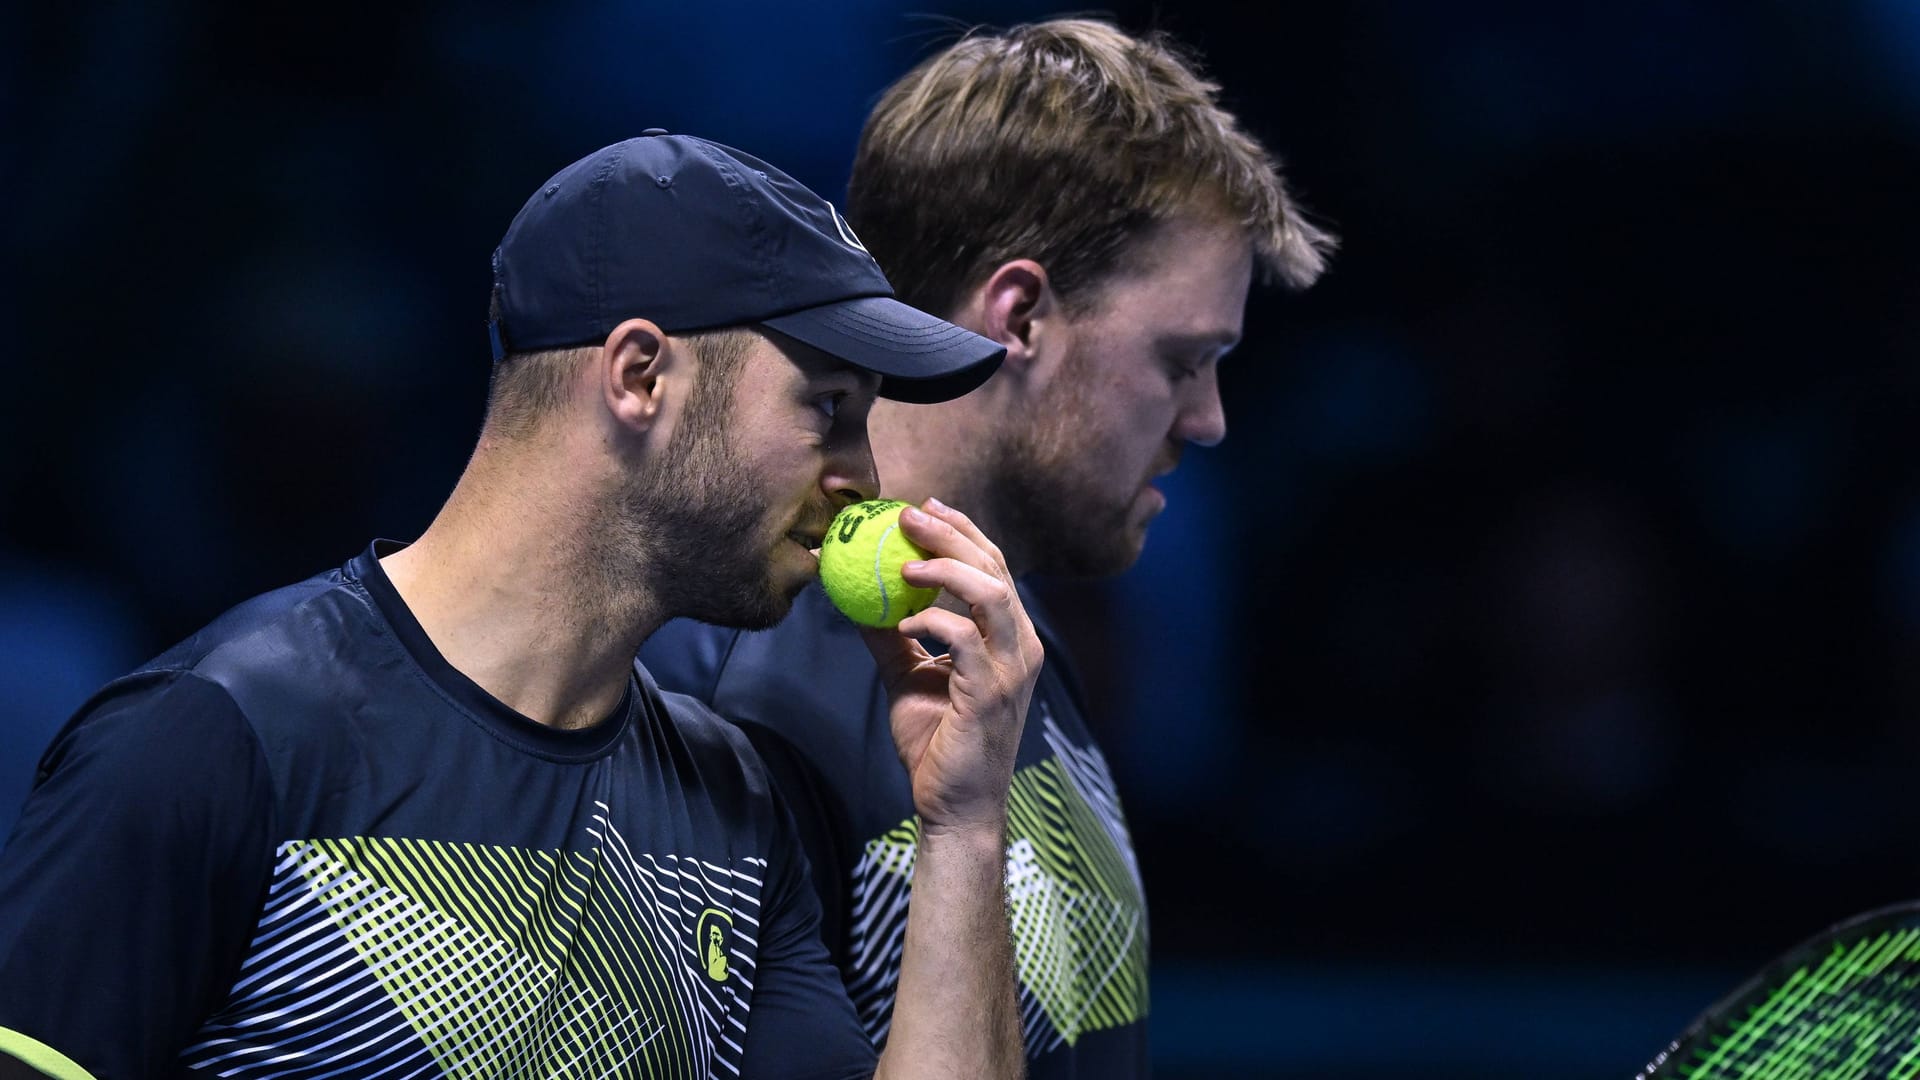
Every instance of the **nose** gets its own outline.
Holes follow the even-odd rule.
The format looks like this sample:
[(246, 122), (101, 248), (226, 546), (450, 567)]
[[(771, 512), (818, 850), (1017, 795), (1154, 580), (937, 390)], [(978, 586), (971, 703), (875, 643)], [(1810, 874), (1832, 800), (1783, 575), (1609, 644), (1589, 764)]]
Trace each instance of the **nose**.
[(849, 439), (828, 458), (828, 466), (821, 479), (821, 487), (836, 508), (878, 497), (877, 471), (869, 442), (864, 436), (857, 439)]
[(1215, 446), (1223, 440), (1226, 434), (1226, 422), (1218, 382), (1217, 365), (1209, 364), (1192, 380), (1188, 394), (1177, 417), (1173, 434), (1180, 440), (1205, 447)]

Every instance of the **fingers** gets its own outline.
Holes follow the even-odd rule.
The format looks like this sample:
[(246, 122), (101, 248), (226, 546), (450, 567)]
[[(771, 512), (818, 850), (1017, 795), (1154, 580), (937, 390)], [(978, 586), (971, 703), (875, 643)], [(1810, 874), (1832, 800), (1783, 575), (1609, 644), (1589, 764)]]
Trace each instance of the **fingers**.
[(906, 536), (932, 555), (954, 558), (995, 577), (1011, 579), (1003, 554), (965, 514), (930, 498), (922, 508), (907, 508), (900, 519)]
[(946, 644), (954, 673), (966, 685), (979, 688), (994, 686), (994, 659), (981, 644), (981, 630), (974, 620), (940, 607), (931, 607), (902, 621), (897, 630), (913, 638), (928, 637)]
[(954, 677), (979, 696), (974, 704), (983, 704), (1005, 691), (1019, 698), (1029, 689), (1043, 659), (1043, 649), (1020, 600), (1004, 555), (966, 514), (928, 498), (921, 509), (909, 508), (899, 516), (905, 535), (933, 557), (902, 566), (902, 575), (911, 585), (940, 588), (967, 607), (967, 616), (935, 607), (903, 621), (898, 628), (905, 635), (934, 637), (948, 644)]
[(981, 636), (980, 629), (972, 619), (935, 605), (903, 620), (897, 627), (898, 632), (911, 638), (928, 638), (945, 645), (949, 656), (954, 657), (957, 663), (964, 654), (977, 654), (968, 659), (977, 659), (981, 650), (978, 646)]
[(965, 513), (930, 497), (921, 509), (937, 519), (945, 522), (989, 555), (996, 564), (1004, 565), (1004, 559), (1001, 551)]
[(964, 513), (928, 498), (923, 512), (910, 508), (900, 518), (906, 536), (936, 558), (902, 567), (903, 576), (911, 585), (940, 587), (969, 606), (985, 635), (992, 640), (1010, 643), (1019, 640), (1026, 617), (1015, 593), (1012, 576), (999, 550)]
[(943, 589), (972, 608), (1004, 607), (1009, 585), (1005, 581), (955, 558), (939, 558), (904, 564), (901, 569), (902, 577), (910, 585)]
[(906, 635), (904, 622), (900, 630), (859, 627), (860, 635), (874, 658), (884, 686), (891, 687), (897, 685), (919, 664), (930, 659), (932, 655), (912, 637)]
[[(925, 822), (981, 820), (1006, 813), (1006, 787), (1044, 652), (1002, 553), (967, 516), (929, 498), (922, 509), (909, 508), (900, 515), (902, 532), (929, 556), (901, 567), (902, 576), (913, 586), (940, 588), (955, 605), (930, 607), (900, 622), (896, 633), (872, 632), (866, 637), (893, 701), (891, 713), (895, 741), (913, 779), (915, 806)], [(937, 639), (947, 647), (946, 655), (932, 658), (912, 640), (917, 638)]]

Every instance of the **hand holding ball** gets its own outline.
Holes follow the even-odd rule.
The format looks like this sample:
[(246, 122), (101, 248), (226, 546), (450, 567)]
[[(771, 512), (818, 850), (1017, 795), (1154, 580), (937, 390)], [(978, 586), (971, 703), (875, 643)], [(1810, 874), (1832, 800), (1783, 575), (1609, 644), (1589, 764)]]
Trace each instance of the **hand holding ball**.
[(893, 500), (871, 500), (844, 507), (834, 519), (823, 540), (819, 558), (820, 577), (826, 593), (838, 609), (856, 624), (887, 629), (932, 605), (940, 590), (907, 584), (899, 573), (905, 562), (928, 559), (928, 554), (908, 539), (900, 529), (898, 517), (908, 504)]

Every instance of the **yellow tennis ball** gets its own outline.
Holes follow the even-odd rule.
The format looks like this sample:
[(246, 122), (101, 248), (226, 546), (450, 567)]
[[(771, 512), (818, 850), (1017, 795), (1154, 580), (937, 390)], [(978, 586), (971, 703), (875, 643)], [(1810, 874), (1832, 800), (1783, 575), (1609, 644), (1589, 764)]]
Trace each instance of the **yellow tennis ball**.
[(928, 554), (904, 536), (898, 518), (908, 504), (893, 500), (871, 500), (844, 507), (832, 521), (822, 542), (818, 566), (824, 589), (837, 608), (851, 620), (864, 626), (890, 628), (932, 604), (940, 590), (908, 585), (900, 575), (900, 568), (905, 562), (928, 559)]

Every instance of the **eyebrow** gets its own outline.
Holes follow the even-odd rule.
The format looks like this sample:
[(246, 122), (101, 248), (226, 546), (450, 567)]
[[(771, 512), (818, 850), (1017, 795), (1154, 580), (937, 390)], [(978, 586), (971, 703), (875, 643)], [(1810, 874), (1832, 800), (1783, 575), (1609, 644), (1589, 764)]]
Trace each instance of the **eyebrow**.
[(1240, 335), (1229, 331), (1204, 332), (1187, 333), (1179, 332), (1166, 334), (1158, 340), (1163, 347), (1184, 348), (1218, 348), (1223, 354), (1236, 348), (1242, 340)]
[(883, 378), (878, 374), (858, 367), (818, 348), (775, 332), (777, 342), (800, 373), (810, 383), (832, 383), (843, 378), (859, 387), (873, 387), (876, 391)]
[(807, 377), (814, 382), (836, 383), (843, 378), (853, 383), (857, 390), (874, 392), (876, 396), (883, 377), (879, 374), (844, 363), (831, 370), (810, 372)]
[(883, 377), (877, 373), (866, 370), (826, 353), (815, 350), (807, 358), (796, 363), (804, 378), (811, 384), (832, 386), (844, 383), (849, 384), (859, 390), (870, 390), (876, 393)]

